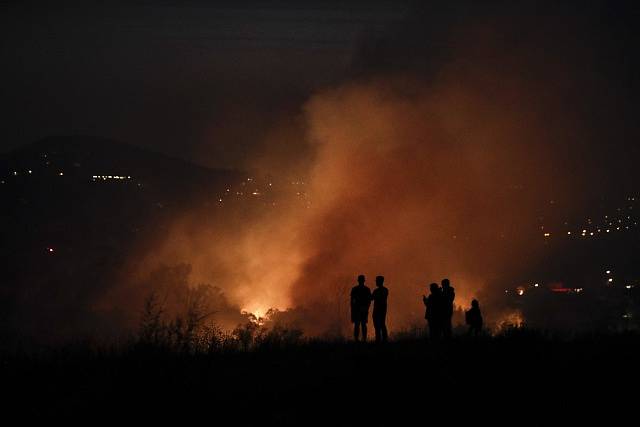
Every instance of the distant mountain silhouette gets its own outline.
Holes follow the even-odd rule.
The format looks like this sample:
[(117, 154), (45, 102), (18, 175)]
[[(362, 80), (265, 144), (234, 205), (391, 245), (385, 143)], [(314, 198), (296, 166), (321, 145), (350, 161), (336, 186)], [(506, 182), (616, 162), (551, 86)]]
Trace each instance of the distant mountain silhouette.
[(236, 171), (229, 170), (211, 169), (138, 147), (107, 139), (88, 136), (52, 136), (4, 154), (0, 155), (0, 178), (9, 183), (17, 176), (31, 175), (32, 180), (47, 176), (62, 174), (88, 180), (95, 175), (128, 176), (148, 186), (166, 185), (171, 188), (213, 190), (241, 179), (242, 174)]
[(60, 328), (81, 323), (90, 328), (100, 326), (87, 320), (92, 318), (92, 305), (106, 289), (118, 282), (120, 268), (128, 262), (136, 263), (137, 254), (151, 253), (163, 240), (176, 218), (194, 211), (211, 217), (229, 215), (229, 210), (222, 207), (218, 201), (222, 192), (246, 179), (242, 172), (211, 169), (136, 147), (100, 138), (76, 137), (50, 137), (0, 156), (0, 196), (3, 208), (0, 212), (0, 257), (3, 266), (0, 284), (0, 340), (14, 333), (20, 340), (28, 336), (46, 337), (66, 332)]
[(122, 224), (134, 224), (144, 217), (148, 221), (151, 212), (162, 208), (167, 214), (173, 209), (183, 209), (187, 206), (214, 203), (227, 188), (243, 180), (244, 174), (237, 171), (211, 169), (137, 147), (102, 138), (81, 136), (57, 136), (47, 138), (0, 156), (0, 196), (8, 207), (2, 216), (8, 222), (16, 221), (30, 228), (43, 226), (53, 221), (72, 222), (74, 227), (81, 227), (83, 223), (92, 223), (101, 217), (96, 212), (110, 212), (110, 221), (119, 223), (118, 217), (122, 217)]

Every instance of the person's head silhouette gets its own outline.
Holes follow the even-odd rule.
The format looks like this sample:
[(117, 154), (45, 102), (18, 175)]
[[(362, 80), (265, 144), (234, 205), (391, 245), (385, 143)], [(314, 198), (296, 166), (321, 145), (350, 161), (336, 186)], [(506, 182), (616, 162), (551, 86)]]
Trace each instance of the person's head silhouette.
[(365, 276), (361, 274), (361, 275), (358, 276), (357, 280), (359, 285), (364, 285), (365, 281)]
[(439, 291), (439, 287), (437, 283), (431, 283), (430, 286), (430, 290), (433, 295)]
[(450, 287), (450, 283), (449, 279), (446, 278), (441, 281), (442, 288), (448, 288)]
[(479, 304), (478, 300), (474, 299), (473, 299), (471, 303), (471, 306), (474, 308), (479, 308)]
[(376, 286), (378, 287), (382, 287), (384, 283), (384, 276), (380, 276), (380, 275), (376, 277)]

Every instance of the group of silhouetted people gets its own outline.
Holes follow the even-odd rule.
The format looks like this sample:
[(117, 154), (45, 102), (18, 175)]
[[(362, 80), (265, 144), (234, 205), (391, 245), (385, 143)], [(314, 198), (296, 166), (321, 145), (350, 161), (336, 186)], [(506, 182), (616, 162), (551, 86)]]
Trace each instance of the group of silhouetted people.
[(455, 291), (448, 279), (443, 279), (440, 286), (436, 283), (431, 283), (429, 296), (423, 296), (423, 302), (426, 308), (425, 313), (425, 318), (428, 323), (429, 333), (430, 339), (450, 338), (452, 334), (452, 318), (454, 309)]
[[(357, 279), (358, 284), (352, 288), (350, 296), (351, 304), (351, 319), (354, 325), (354, 341), (367, 341), (367, 324), (370, 305), (373, 301), (373, 310), (372, 317), (375, 330), (376, 342), (386, 342), (388, 338), (386, 323), (387, 302), (389, 291), (384, 285), (384, 276), (376, 276), (376, 289), (372, 292), (365, 284), (365, 275), (359, 275)], [(452, 320), (454, 309), (455, 291), (448, 279), (443, 279), (440, 286), (436, 283), (431, 283), (429, 296), (423, 296), (423, 302), (426, 308), (425, 315), (428, 325), (430, 340), (449, 339), (452, 335)], [(469, 328), (469, 334), (478, 335), (482, 329), (483, 320), (478, 301), (473, 299), (471, 308), (465, 312), (465, 320)]]
[(367, 336), (367, 325), (369, 309), (372, 301), (374, 306), (372, 316), (375, 330), (376, 342), (386, 342), (388, 338), (386, 323), (386, 319), (388, 290), (384, 285), (384, 276), (376, 276), (376, 288), (372, 293), (365, 283), (365, 275), (358, 275), (358, 285), (354, 286), (351, 291), (351, 317), (354, 324), (354, 340), (360, 341), (360, 331), (362, 334), (362, 340), (366, 342)]

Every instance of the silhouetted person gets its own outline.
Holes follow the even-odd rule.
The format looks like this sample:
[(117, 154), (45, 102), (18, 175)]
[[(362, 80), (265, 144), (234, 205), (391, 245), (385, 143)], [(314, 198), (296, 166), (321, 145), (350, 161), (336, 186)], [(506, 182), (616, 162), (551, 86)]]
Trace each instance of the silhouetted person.
[(376, 276), (376, 289), (372, 292), (373, 306), (372, 316), (376, 337), (376, 343), (386, 342), (388, 338), (386, 323), (387, 302), (388, 294), (388, 289), (383, 286), (384, 282), (384, 276)]
[(430, 339), (437, 340), (442, 336), (442, 293), (440, 288), (437, 283), (430, 283), (430, 295), (427, 297), (423, 295), (423, 301), (426, 307), (425, 317), (428, 323), (429, 333)]
[(365, 284), (365, 275), (358, 275), (358, 285), (354, 286), (351, 291), (351, 318), (354, 325), (354, 337), (355, 341), (359, 341), (359, 336), (360, 328), (362, 331), (362, 340), (366, 342), (367, 336), (367, 330), (368, 312), (371, 301), (371, 291)]
[(476, 299), (472, 299), (471, 308), (465, 312), (465, 319), (466, 323), (469, 327), (469, 334), (474, 335), (478, 335), (482, 332), (483, 320), (479, 305), (479, 303)]
[(442, 333), (444, 338), (450, 338), (452, 335), (452, 318), (454, 310), (455, 291), (453, 287), (451, 287), (449, 279), (444, 278), (441, 282), (442, 296), (442, 305), (443, 303), (442, 312)]

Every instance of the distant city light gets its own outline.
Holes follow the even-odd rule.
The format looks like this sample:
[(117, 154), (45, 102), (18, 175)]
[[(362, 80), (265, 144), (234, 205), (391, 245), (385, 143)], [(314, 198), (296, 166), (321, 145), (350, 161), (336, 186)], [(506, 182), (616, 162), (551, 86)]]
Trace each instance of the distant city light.
[(534, 287), (539, 287), (539, 285), (540, 284), (536, 283), (535, 282)]
[(613, 281), (613, 278), (609, 278), (608, 281), (610, 283), (614, 282)]
[(101, 180), (105, 181), (106, 180), (130, 180), (131, 176), (108, 175), (107, 175), (92, 175), (92, 180), (94, 181)]
[(52, 247), (48, 247), (47, 250), (48, 253), (54, 253), (54, 249)]
[(544, 232), (544, 237), (549, 237), (552, 235), (548, 232), (546, 232), (545, 234)]

